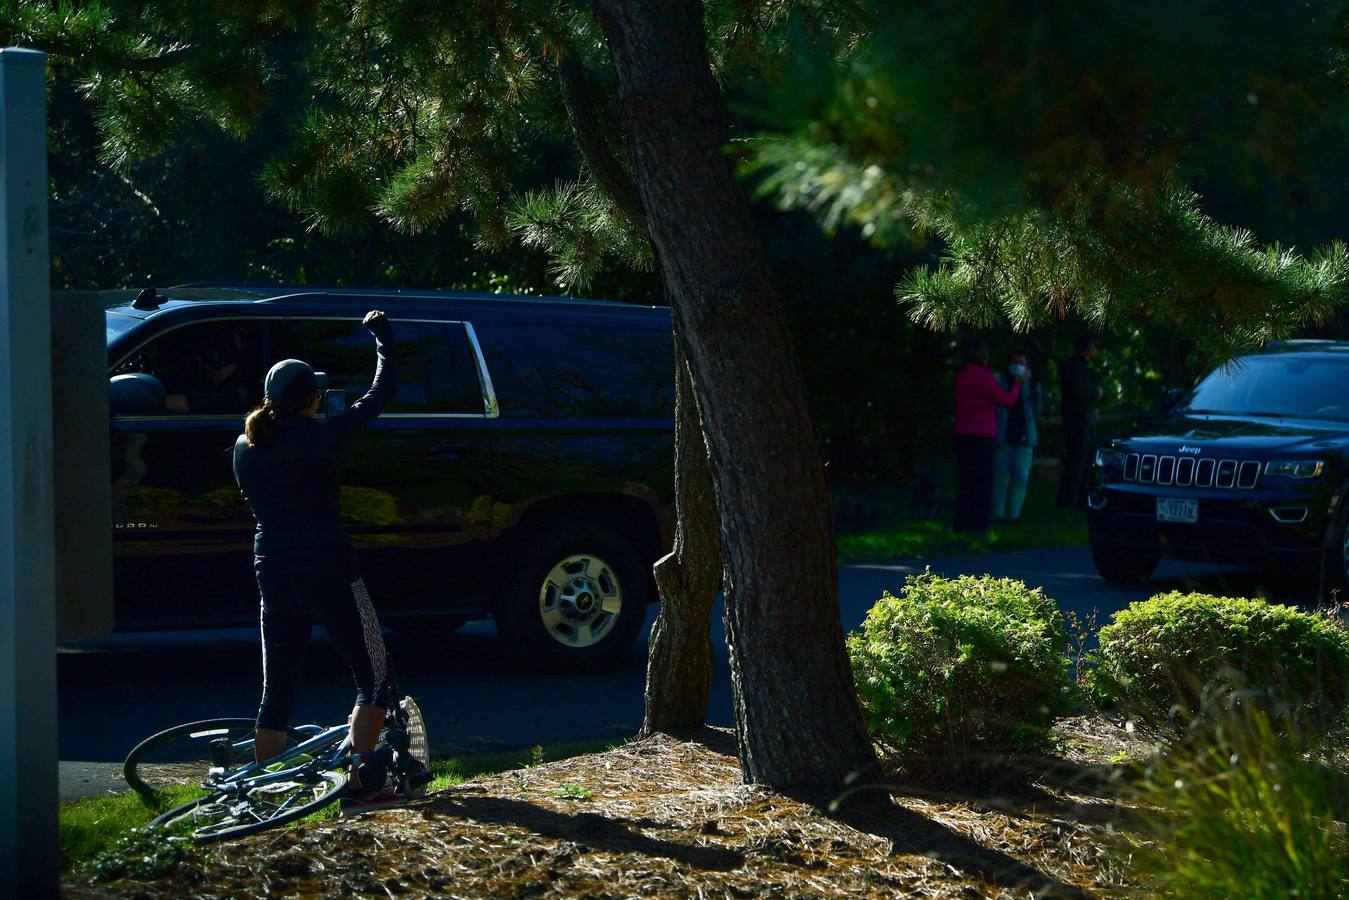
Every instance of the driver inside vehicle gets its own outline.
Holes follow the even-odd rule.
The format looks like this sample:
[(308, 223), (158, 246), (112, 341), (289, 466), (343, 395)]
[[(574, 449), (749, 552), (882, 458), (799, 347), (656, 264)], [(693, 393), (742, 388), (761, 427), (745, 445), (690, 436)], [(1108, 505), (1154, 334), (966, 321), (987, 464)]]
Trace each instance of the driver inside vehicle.
[(193, 346), (187, 366), (176, 367), (179, 373), (186, 369), (187, 375), (180, 375), (173, 381), (163, 378), (172, 387), (165, 393), (165, 411), (176, 413), (241, 415), (251, 407), (256, 399), (250, 389), (244, 360), (257, 358), (256, 348), (249, 340), (250, 336), (240, 329), (230, 328), (205, 336)]

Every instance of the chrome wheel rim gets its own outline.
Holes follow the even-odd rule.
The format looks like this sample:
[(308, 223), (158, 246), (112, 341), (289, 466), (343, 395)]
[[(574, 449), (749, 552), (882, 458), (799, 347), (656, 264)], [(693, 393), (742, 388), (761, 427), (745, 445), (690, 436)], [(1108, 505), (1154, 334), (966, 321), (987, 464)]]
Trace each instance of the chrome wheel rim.
[(621, 584), (612, 566), (599, 557), (589, 554), (574, 554), (560, 561), (546, 575), (540, 588), (538, 608), (541, 622), (549, 635), (565, 647), (576, 649), (592, 646), (601, 641), (611, 632), (621, 613), (623, 601)]
[(321, 772), (316, 779), (277, 782), (250, 788), (241, 795), (223, 794), (200, 802), (161, 823), (166, 830), (184, 830), (191, 839), (202, 841), (224, 836), (237, 829), (273, 821), (290, 811), (307, 805), (336, 792), (344, 783), (331, 772)]

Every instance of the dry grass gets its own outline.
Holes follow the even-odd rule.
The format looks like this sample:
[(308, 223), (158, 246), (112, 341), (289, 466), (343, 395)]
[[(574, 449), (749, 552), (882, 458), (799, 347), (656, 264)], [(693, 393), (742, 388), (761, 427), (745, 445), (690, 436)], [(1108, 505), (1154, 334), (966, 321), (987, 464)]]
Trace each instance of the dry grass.
[(969, 797), (955, 790), (892, 784), (890, 800), (861, 803), (831, 815), (826, 798), (792, 797), (743, 786), (730, 733), (709, 729), (692, 742), (658, 735), (611, 750), (491, 776), (435, 793), (406, 807), (266, 833), (198, 854), (162, 881), (96, 885), (85, 876), (67, 878), (63, 893), (73, 897), (126, 896), (152, 898), (364, 895), (398, 897), (870, 897), (1083, 896), (1127, 890), (1129, 885), (1105, 838), (1116, 811), (1102, 788), (1103, 759), (1130, 745), (1118, 728), (1068, 724), (1075, 759), (1000, 761), (998, 779)]

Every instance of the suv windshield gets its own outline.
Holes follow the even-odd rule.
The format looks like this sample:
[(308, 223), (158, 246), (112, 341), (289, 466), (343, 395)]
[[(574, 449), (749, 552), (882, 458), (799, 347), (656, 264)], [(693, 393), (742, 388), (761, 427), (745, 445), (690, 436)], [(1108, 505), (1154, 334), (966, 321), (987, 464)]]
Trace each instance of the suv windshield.
[(1210, 413), (1253, 416), (1349, 420), (1349, 359), (1277, 354), (1273, 355), (1244, 357), (1215, 370), (1199, 383), (1178, 411), (1186, 413)]

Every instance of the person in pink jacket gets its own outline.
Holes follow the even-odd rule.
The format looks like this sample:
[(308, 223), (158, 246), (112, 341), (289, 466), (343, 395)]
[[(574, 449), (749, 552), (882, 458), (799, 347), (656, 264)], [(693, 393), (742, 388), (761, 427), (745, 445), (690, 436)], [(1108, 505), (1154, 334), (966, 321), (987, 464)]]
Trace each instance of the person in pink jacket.
[(991, 511), (998, 407), (1011, 407), (1019, 398), (1024, 374), (1005, 392), (988, 366), (989, 350), (983, 341), (971, 341), (964, 346), (965, 366), (954, 378), (955, 413), (953, 430), (958, 476), (954, 529), (958, 532), (984, 533), (988, 529)]

